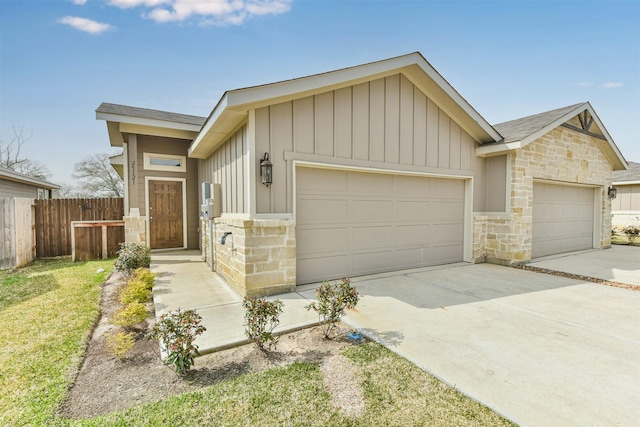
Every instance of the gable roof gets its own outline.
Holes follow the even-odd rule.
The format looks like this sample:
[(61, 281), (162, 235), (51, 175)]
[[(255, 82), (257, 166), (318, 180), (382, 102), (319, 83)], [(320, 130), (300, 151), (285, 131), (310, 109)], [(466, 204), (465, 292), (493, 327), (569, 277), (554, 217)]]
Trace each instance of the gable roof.
[(189, 156), (199, 158), (205, 158), (223, 142), (229, 134), (237, 128), (246, 118), (250, 110), (305, 97), (401, 73), (422, 91), (444, 111), (453, 118), (475, 139), (481, 143), (496, 142), (502, 140), (501, 136), (423, 57), (419, 52), (384, 60), (315, 75), (263, 85), (227, 91), (223, 95), (211, 113), (189, 149)]
[(614, 171), (612, 175), (612, 179), (614, 184), (620, 185), (629, 184), (640, 184), (640, 163), (634, 162), (628, 162), (629, 166), (627, 170)]
[(106, 120), (110, 139), (111, 146), (121, 146), (124, 141), (122, 133), (133, 133), (193, 140), (200, 130), (206, 119), (205, 117), (196, 116), (117, 104), (103, 103), (96, 109), (96, 119)]
[(28, 176), (17, 172), (11, 169), (4, 167), (0, 166), (0, 178), (31, 185), (41, 188), (50, 189), (59, 189), (61, 186), (44, 180)]
[(588, 118), (590, 127), (593, 123), (597, 132), (586, 132), (595, 137), (594, 140), (612, 165), (614, 170), (624, 170), (628, 166), (626, 161), (589, 102), (584, 102), (513, 120), (494, 125), (495, 129), (504, 137), (504, 141), (494, 144), (490, 144), (476, 148), (476, 154), (480, 156), (487, 156), (503, 154), (524, 147), (559, 126), (565, 126), (578, 131), (583, 132), (580, 128), (569, 123), (578, 116), (583, 121), (581, 114), (585, 113), (584, 121)]

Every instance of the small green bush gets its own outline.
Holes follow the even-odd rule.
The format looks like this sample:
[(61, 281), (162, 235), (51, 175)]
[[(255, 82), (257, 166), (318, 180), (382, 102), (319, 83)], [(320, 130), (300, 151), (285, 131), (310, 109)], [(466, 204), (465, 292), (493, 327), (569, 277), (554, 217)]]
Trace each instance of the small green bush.
[(143, 303), (147, 302), (151, 295), (151, 289), (148, 288), (148, 284), (140, 280), (136, 279), (135, 280), (131, 280), (124, 286), (120, 292), (120, 300), (121, 304), (126, 305), (134, 302)]
[(107, 347), (110, 352), (116, 356), (121, 359), (125, 356), (127, 352), (133, 348), (135, 344), (134, 336), (132, 332), (119, 332), (115, 333), (110, 333), (105, 335), (107, 343)]
[(158, 321), (147, 335), (147, 339), (156, 339), (160, 340), (161, 346), (168, 353), (167, 362), (174, 365), (177, 373), (181, 375), (185, 374), (194, 363), (194, 357), (199, 355), (198, 346), (194, 344), (195, 338), (204, 332), (206, 328), (200, 324), (202, 319), (194, 310), (190, 310), (182, 311), (178, 308), (176, 311), (170, 312), (162, 315)]
[(151, 272), (148, 268), (138, 268), (133, 272), (132, 276), (132, 280), (138, 280), (144, 282), (149, 290), (151, 290), (155, 283), (155, 274)]
[(250, 299), (245, 297), (243, 301), (243, 306), (245, 310), (245, 335), (256, 344), (261, 351), (266, 352), (277, 345), (278, 337), (273, 336), (273, 331), (279, 323), (279, 316), (282, 312), (283, 303), (279, 300), (270, 301), (263, 298), (257, 299)]
[(122, 243), (118, 252), (118, 257), (115, 261), (114, 266), (117, 271), (121, 271), (126, 274), (130, 274), (135, 270), (141, 268), (149, 268), (151, 259), (150, 256), (150, 248), (143, 244), (131, 243)]
[(111, 323), (127, 328), (143, 321), (147, 318), (148, 314), (144, 304), (138, 302), (134, 302), (124, 306), (117, 310), (111, 318)]
[(636, 226), (627, 226), (622, 229), (622, 231), (626, 236), (630, 244), (634, 244), (636, 241), (640, 236), (640, 227)]
[(340, 284), (335, 283), (331, 285), (328, 281), (324, 281), (323, 284), (316, 289), (317, 301), (310, 304), (305, 307), (308, 311), (312, 309), (318, 313), (320, 322), (325, 339), (330, 339), (332, 334), (340, 320), (346, 314), (346, 310), (354, 309), (359, 301), (360, 295), (356, 288), (350, 285), (350, 279), (344, 277)]

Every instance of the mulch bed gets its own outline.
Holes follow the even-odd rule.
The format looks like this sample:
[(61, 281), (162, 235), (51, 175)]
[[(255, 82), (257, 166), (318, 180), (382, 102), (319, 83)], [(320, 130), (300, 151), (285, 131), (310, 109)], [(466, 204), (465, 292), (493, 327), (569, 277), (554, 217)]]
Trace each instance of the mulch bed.
[(587, 276), (563, 272), (527, 265), (520, 264), (518, 265), (514, 265), (514, 268), (540, 273), (563, 277), (582, 281), (586, 281), (598, 284), (632, 290), (635, 291), (640, 291), (640, 286), (595, 278)]

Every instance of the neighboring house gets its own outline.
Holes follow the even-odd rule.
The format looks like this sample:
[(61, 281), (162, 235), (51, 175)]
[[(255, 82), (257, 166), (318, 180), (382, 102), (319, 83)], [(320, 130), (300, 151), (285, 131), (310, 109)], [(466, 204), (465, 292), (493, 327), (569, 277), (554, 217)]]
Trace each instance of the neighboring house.
[[(331, 72), (266, 85), (227, 91), (207, 118), (108, 104), (99, 105), (96, 118), (106, 120), (111, 145), (124, 147), (122, 157), (113, 159), (126, 182), (126, 240), (147, 242), (152, 248), (201, 248), (204, 258), (241, 294), (255, 296), (290, 291), (298, 284), (462, 261), (513, 264), (550, 254), (610, 246), (610, 201), (607, 196), (612, 170), (625, 170), (627, 163), (588, 102), (492, 126), (418, 53), (412, 54)], [(200, 216), (200, 204), (212, 196), (221, 212), (213, 221)], [(272, 184), (262, 184), (261, 163), (267, 156), (272, 164)]]
[(613, 199), (611, 209), (613, 226), (624, 226), (633, 225), (640, 226), (640, 163), (633, 162), (629, 162), (628, 171), (613, 171), (613, 184), (617, 190), (617, 197)]
[(60, 186), (46, 181), (28, 176), (0, 166), (0, 197), (10, 197), (40, 199), (49, 199), (57, 196)]

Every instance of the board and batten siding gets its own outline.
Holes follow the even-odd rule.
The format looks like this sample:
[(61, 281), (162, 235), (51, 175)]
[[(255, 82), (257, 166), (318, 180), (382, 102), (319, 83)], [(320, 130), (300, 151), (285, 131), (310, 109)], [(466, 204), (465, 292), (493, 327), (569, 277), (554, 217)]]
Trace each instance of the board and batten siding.
[(375, 168), (410, 172), (474, 177), (474, 211), (484, 211), (486, 202), (483, 187), (485, 161), (475, 155), (476, 141), (407, 78), (399, 74), (344, 88), (262, 108), (255, 110), (256, 156), (261, 158), (268, 151), (273, 165), (273, 185), (269, 188), (259, 184), (260, 177), (256, 176), (256, 213), (290, 213), (293, 209), (293, 159), (353, 167)]
[[(137, 171), (137, 201), (142, 215), (148, 215), (145, 200), (145, 177), (180, 178), (186, 178), (187, 232), (187, 240), (188, 248), (199, 248), (199, 220), (198, 167), (198, 161), (187, 157), (187, 151), (191, 141), (177, 139), (137, 135), (137, 153), (136, 157)], [(187, 161), (186, 173), (152, 170), (144, 170), (144, 162), (143, 153), (167, 154), (185, 156)]]
[(614, 185), (617, 189), (617, 197), (611, 201), (611, 211), (640, 211), (640, 184), (625, 185), (621, 184)]
[(199, 160), (199, 182), (221, 183), (222, 207), (222, 213), (249, 213), (246, 201), (246, 170), (248, 149), (247, 144), (247, 128), (245, 124), (219, 147), (207, 159)]

